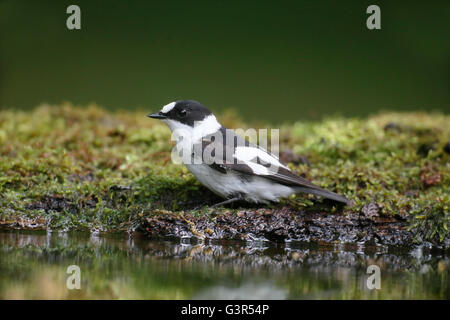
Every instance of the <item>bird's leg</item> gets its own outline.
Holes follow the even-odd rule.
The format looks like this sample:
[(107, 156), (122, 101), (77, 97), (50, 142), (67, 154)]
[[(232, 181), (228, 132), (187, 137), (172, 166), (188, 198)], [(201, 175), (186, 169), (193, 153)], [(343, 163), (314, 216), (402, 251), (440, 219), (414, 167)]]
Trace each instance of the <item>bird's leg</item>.
[(221, 206), (237, 201), (242, 200), (242, 196), (239, 196), (232, 198), (216, 204), (211, 207), (217, 207)]
[[(212, 208), (213, 208), (225, 205), (239, 200), (241, 200), (244, 198), (240, 195), (233, 198), (223, 201), (210, 206)], [(198, 210), (206, 205), (204, 204), (197, 206), (190, 210), (192, 210), (193, 211)]]

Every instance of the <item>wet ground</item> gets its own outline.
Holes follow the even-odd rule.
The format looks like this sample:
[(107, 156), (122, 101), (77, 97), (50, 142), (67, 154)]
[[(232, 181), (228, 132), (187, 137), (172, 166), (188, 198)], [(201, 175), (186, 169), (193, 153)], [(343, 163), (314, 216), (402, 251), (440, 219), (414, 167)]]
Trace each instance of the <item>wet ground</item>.
[[(199, 239), (232, 240), (261, 240), (281, 243), (294, 240), (324, 244), (363, 244), (367, 246), (385, 245), (396, 246), (412, 246), (415, 240), (414, 233), (409, 230), (407, 220), (399, 216), (381, 216), (378, 211), (378, 206), (374, 203), (365, 206), (360, 213), (331, 213), (318, 210), (299, 210), (289, 207), (284, 207), (273, 209), (259, 209), (241, 210), (237, 213), (224, 213), (217, 215), (207, 215), (195, 216), (188, 214), (181, 215), (163, 212), (152, 217), (144, 219), (141, 229), (153, 238), (169, 237)], [(439, 248), (448, 248), (449, 244), (445, 241)]]
[[(187, 212), (176, 212), (155, 209), (151, 215), (143, 216), (131, 222), (127, 232), (133, 233), (136, 231), (144, 233), (152, 239), (191, 239), (194, 243), (205, 240), (231, 240), (252, 241), (257, 240), (281, 243), (292, 240), (328, 244), (356, 244), (370, 246), (385, 245), (407, 247), (411, 247), (419, 244), (448, 251), (450, 247), (450, 238), (446, 238), (440, 243), (428, 243), (424, 241), (418, 241), (415, 230), (410, 230), (407, 218), (399, 215), (387, 216), (380, 213), (381, 209), (377, 203), (366, 204), (360, 211), (348, 211), (344, 212), (338, 208), (334, 212), (330, 212), (330, 208), (325, 201), (305, 209), (300, 209), (293, 206), (277, 206), (273, 208), (265, 208), (243, 203), (239, 210), (220, 211), (204, 207), (199, 212), (195, 210)], [(0, 220), (0, 230), (47, 230), (51, 229), (47, 221), (39, 216), (30, 219), (26, 218), (15, 220)], [(76, 214), (76, 207), (72, 204), (68, 205), (66, 199), (62, 197), (57, 198), (47, 197), (45, 201), (32, 203), (33, 208), (59, 211), (63, 209)]]
[[(130, 238), (125, 235), (114, 235), (99, 236), (81, 233), (51, 233), (39, 231), (0, 231), (0, 299), (85, 299), (129, 298), (134, 299), (204, 299), (413, 299), (450, 299), (450, 258), (443, 250), (429, 250), (425, 248), (408, 249), (389, 246), (373, 246), (354, 244), (324, 244), (300, 241), (270, 242), (258, 240), (249, 242), (211, 239), (193, 245), (190, 238), (172, 241), (150, 240), (145, 236)], [(69, 290), (66, 285), (69, 275), (66, 269), (72, 264), (80, 267), (81, 289)], [(380, 269), (380, 289), (372, 288), (374, 279), (368, 278), (375, 274), (367, 271), (371, 265)], [(180, 229), (186, 229), (181, 222)]]

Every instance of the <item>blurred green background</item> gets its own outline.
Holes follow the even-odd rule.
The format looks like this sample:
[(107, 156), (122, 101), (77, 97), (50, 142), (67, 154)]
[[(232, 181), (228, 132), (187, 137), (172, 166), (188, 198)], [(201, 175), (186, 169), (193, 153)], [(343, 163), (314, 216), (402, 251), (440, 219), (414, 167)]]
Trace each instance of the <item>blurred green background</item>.
[[(0, 2), (0, 108), (28, 109), (42, 103), (58, 103), (69, 101), (78, 104), (96, 103), (111, 109), (143, 109), (152, 111), (171, 101), (179, 99), (196, 99), (216, 111), (234, 107), (244, 117), (281, 121), (320, 117), (327, 114), (364, 115), (381, 110), (440, 110), (448, 113), (450, 105), (450, 1), (172, 1), (44, 1), (4, 0)], [(367, 30), (366, 25), (366, 7), (374, 3), (381, 7), (382, 30)], [(74, 3), (81, 7), (81, 30), (71, 31), (66, 28), (66, 7)]]

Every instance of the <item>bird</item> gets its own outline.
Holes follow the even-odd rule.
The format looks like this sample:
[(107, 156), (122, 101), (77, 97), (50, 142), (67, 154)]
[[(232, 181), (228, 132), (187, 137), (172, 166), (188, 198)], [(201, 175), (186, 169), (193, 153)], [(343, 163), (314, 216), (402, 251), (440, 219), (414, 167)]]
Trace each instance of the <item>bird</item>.
[(148, 117), (160, 120), (167, 124), (176, 140), (175, 152), (182, 160), (190, 172), (206, 187), (224, 200), (213, 206), (221, 206), (238, 201), (260, 204), (267, 204), (300, 193), (312, 194), (336, 201), (348, 205), (350, 201), (345, 197), (334, 192), (324, 189), (297, 175), (293, 172), (274, 155), (258, 145), (252, 143), (221, 125), (211, 111), (199, 102), (192, 100), (178, 100), (165, 105), (156, 113), (149, 114)]

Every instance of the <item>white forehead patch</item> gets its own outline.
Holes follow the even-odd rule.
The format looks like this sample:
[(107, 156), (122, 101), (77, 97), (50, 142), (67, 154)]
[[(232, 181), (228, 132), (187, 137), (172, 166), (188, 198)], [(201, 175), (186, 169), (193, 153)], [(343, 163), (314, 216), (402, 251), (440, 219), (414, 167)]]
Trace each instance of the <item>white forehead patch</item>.
[(176, 103), (177, 102), (172, 102), (168, 104), (163, 107), (161, 111), (163, 112), (161, 113), (167, 113), (169, 112), (175, 107)]

